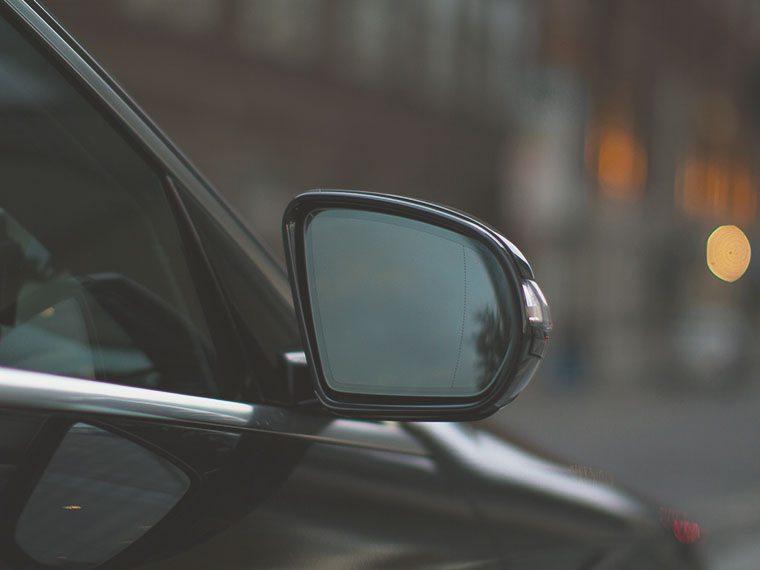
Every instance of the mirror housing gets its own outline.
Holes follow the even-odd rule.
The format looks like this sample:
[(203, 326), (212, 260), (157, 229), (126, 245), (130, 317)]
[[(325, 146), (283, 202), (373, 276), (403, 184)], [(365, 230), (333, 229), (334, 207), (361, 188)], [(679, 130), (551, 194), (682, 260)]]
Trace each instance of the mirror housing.
[(550, 310), (526, 260), (517, 248), (492, 228), (471, 217), (448, 208), (408, 198), (362, 192), (322, 191), (300, 195), (289, 204), (283, 216), (283, 233), (291, 287), (315, 391), (323, 406), (341, 416), (414, 421), (463, 421), (487, 417), (514, 399), (526, 385), (543, 357), (551, 325)]

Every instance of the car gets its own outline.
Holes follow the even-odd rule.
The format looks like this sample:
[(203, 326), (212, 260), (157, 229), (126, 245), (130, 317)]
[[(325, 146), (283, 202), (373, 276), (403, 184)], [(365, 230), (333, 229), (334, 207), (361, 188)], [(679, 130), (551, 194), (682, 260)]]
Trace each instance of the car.
[(0, 23), (1, 189), (0, 194), (0, 489), (2, 520), (0, 559), (8, 568), (700, 568), (699, 554), (692, 546), (700, 530), (676, 513), (664, 513), (611, 482), (546, 459), (461, 422), (488, 416), (518, 396), (544, 356), (551, 326), (549, 307), (524, 256), (506, 238), (479, 220), (446, 207), (399, 196), (352, 191), (309, 191), (292, 201), (282, 217), (288, 271), (274, 259), (185, 158), (95, 61), (39, 4), (17, 0), (3, 0)]

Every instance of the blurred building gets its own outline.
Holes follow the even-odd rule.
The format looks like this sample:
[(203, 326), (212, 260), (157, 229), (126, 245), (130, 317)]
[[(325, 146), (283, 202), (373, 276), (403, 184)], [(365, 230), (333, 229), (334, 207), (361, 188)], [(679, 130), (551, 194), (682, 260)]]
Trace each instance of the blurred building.
[[(730, 286), (709, 273), (705, 263), (705, 239), (718, 225), (737, 224), (752, 240), (757, 237), (758, 147), (760, 4), (750, 0), (649, 2), (633, 0), (422, 0), (411, 2), (364, 0), (122, 0), (105, 4), (96, 0), (49, 0), (46, 5), (112, 73), (278, 252), (280, 215), (290, 198), (309, 188), (353, 188), (421, 197), (467, 210), (497, 226), (526, 252), (549, 298), (557, 323), (551, 363), (543, 372), (547, 387), (578, 389), (587, 384), (630, 386), (692, 383), (699, 374), (698, 358), (677, 342), (685, 323), (703, 310), (721, 313), (706, 337), (756, 336), (758, 265), (752, 262), (746, 276)], [(723, 370), (722, 383), (747, 374), (750, 364)]]

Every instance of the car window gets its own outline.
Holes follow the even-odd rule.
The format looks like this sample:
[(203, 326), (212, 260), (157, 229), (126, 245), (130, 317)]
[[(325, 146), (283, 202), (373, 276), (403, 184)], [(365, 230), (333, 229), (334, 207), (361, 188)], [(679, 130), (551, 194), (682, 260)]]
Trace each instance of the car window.
[(0, 241), (0, 365), (90, 379), (196, 394), (217, 394), (213, 374), (215, 353), (197, 291), (194, 287), (183, 244), (161, 177), (69, 83), (6, 22), (0, 22)]

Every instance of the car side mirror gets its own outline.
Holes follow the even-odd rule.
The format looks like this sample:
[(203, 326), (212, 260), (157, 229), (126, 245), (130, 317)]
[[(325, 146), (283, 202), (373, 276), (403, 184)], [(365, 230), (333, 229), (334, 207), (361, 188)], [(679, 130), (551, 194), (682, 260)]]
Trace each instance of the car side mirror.
[(551, 325), (548, 306), (522, 254), (499, 233), (479, 221), (450, 209), (411, 199), (369, 193), (331, 191), (306, 193), (291, 201), (282, 220), (291, 285), (316, 394), (324, 406), (340, 415), (403, 420), (471, 420), (488, 416), (516, 397), (530, 379), (543, 355)]

